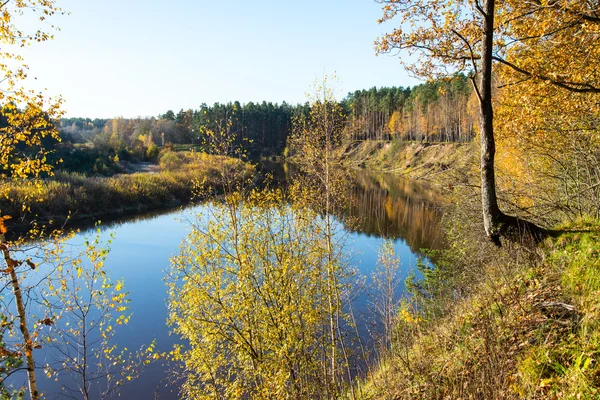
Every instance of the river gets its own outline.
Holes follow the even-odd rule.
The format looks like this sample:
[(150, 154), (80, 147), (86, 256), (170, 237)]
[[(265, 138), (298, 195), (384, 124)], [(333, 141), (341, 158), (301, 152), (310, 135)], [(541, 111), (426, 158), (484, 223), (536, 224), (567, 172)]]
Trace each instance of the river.
[[(167, 315), (165, 277), (170, 257), (178, 252), (179, 246), (189, 231), (190, 222), (205, 205), (198, 205), (182, 209), (118, 219), (103, 225), (101, 236), (105, 239), (114, 234), (114, 240), (105, 264), (113, 281), (124, 279), (130, 300), (131, 320), (126, 326), (119, 326), (116, 338), (120, 346), (133, 350), (156, 339), (157, 351), (169, 351), (177, 340), (176, 335), (170, 335), (166, 323)], [(360, 170), (355, 172), (351, 190), (352, 205), (349, 212), (360, 221), (346, 230), (348, 234), (348, 250), (353, 264), (362, 276), (369, 277), (376, 263), (378, 250), (386, 237), (394, 239), (396, 254), (401, 261), (401, 275), (402, 282), (423, 256), (420, 249), (439, 249), (441, 245), (440, 230), (440, 216), (435, 206), (436, 196), (434, 192), (414, 182), (388, 174), (372, 173)], [(149, 366), (139, 378), (128, 383), (121, 389), (121, 397), (128, 399), (153, 399), (157, 394), (159, 399), (177, 399), (177, 385), (168, 383), (169, 372), (167, 367), (160, 361)], [(59, 394), (64, 383), (46, 379), (39, 373), (40, 387), (47, 398), (62, 398)], [(362, 332), (367, 332), (364, 325), (368, 323), (368, 293), (364, 292), (358, 297), (356, 308), (361, 315)], [(91, 233), (84, 231), (69, 241), (69, 245), (79, 249)], [(276, 168), (275, 179), (281, 182), (290, 176), (289, 169)], [(14, 383), (25, 384), (23, 375)], [(403, 291), (403, 284), (398, 290)]]

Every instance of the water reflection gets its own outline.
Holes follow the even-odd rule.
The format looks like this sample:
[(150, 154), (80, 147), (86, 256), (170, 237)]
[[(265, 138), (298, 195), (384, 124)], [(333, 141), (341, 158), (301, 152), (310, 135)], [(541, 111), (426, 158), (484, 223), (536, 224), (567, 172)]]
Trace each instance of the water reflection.
[[(362, 170), (353, 170), (349, 175), (349, 186), (351, 203), (347, 211), (353, 223), (345, 226), (348, 231), (376, 237), (385, 237), (395, 239), (404, 239), (413, 253), (421, 253), (422, 249), (440, 249), (442, 245), (440, 234), (440, 211), (436, 206), (439, 202), (437, 194), (427, 186), (389, 173), (378, 173)], [(104, 229), (116, 228), (124, 224), (142, 222), (179, 211), (182, 207), (173, 208), (130, 215), (117, 213), (105, 215), (102, 219)], [(287, 189), (289, 183), (298, 170), (293, 164), (285, 163), (264, 162), (257, 166), (263, 177), (262, 182), (267, 174), (274, 185)], [(96, 221), (80, 220), (71, 224), (70, 228), (78, 228), (84, 231), (91, 229)], [(197, 204), (189, 204), (185, 208), (193, 207)]]
[(414, 253), (420, 253), (421, 249), (437, 249), (441, 248), (439, 210), (435, 207), (437, 195), (426, 187), (390, 174), (376, 174), (363, 171), (356, 171), (355, 182), (351, 190), (353, 200), (350, 211), (351, 215), (359, 218), (359, 225), (347, 229), (372, 236), (404, 239)]
[[(386, 237), (394, 239), (404, 239), (413, 253), (420, 253), (422, 249), (431, 249), (436, 250), (441, 248), (440, 227), (440, 212), (436, 204), (440, 203), (436, 193), (425, 185), (388, 173), (378, 173), (362, 170), (352, 170), (348, 175), (349, 181), (348, 187), (351, 201), (347, 211), (352, 222), (345, 227), (349, 231), (377, 237)], [(298, 172), (297, 168), (292, 164), (262, 163), (260, 170), (272, 174), (274, 180), (277, 185), (285, 187)]]

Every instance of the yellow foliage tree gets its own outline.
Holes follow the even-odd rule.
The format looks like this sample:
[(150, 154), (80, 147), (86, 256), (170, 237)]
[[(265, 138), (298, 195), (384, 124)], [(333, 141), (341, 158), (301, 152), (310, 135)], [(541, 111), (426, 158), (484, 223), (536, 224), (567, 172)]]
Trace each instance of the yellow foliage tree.
[(55, 363), (48, 362), (43, 366), (47, 377), (65, 382), (63, 395), (85, 399), (105, 399), (115, 397), (123, 385), (137, 377), (145, 367), (158, 357), (154, 342), (132, 353), (114, 343), (114, 337), (119, 327), (130, 321), (128, 293), (124, 289), (124, 280), (112, 282), (105, 266), (111, 240), (106, 243), (101, 240), (101, 232), (99, 227), (94, 236), (86, 239), (82, 252), (71, 256), (62, 244), (63, 238), (43, 247), (46, 253), (44, 267), (52, 271), (44, 281), (40, 292), (45, 317), (35, 325), (44, 327), (39, 332), (40, 342), (53, 354), (58, 355)]
[(548, 2), (533, 2), (511, 1), (500, 11), (503, 18), (519, 13), (522, 17), (511, 23), (507, 32), (518, 44), (509, 47), (503, 56), (495, 56), (499, 63), (498, 76), (502, 86), (498, 93), (497, 124), (500, 141), (500, 165), (513, 172), (510, 186), (519, 188), (520, 207), (541, 218), (550, 218), (554, 221), (561, 218), (574, 218), (589, 215), (600, 217), (600, 185), (598, 164), (600, 160), (600, 73), (594, 60), (600, 58), (600, 47), (597, 38), (600, 33), (600, 22), (597, 3), (569, 0)]
[[(69, 347), (68, 339), (61, 343), (61, 335), (53, 336), (47, 332), (60, 332), (57, 320), (77, 317), (77, 306), (89, 309), (103, 306), (119, 308), (122, 315), (124, 298), (118, 292), (110, 298), (110, 303), (101, 303), (113, 286), (98, 291), (95, 287), (100, 276), (104, 277), (104, 285), (110, 285), (102, 268), (105, 251), (92, 245), (87, 247), (87, 253), (95, 267), (84, 271), (81, 258), (63, 257), (64, 243), (73, 235), (60, 230), (47, 234), (34, 223), (26, 234), (9, 232), (9, 221), (16, 216), (3, 214), (0, 209), (0, 270), (3, 281), (2, 297), (4, 301), (0, 310), (0, 394), (3, 398), (15, 395), (4, 387), (4, 379), (20, 369), (26, 369), (29, 396), (33, 399), (40, 399), (36, 376), (35, 350), (48, 345)], [(2, 45), (0, 52), (0, 70), (3, 75), (0, 90), (0, 181), (10, 180), (25, 188), (21, 208), (26, 213), (42, 187), (42, 178), (52, 175), (53, 168), (48, 159), (48, 152), (43, 146), (44, 139), (61, 140), (55, 122), (62, 116), (61, 99), (49, 100), (42, 94), (24, 88), (27, 71), (25, 60), (18, 53), (19, 49), (51, 39), (52, 34), (43, 30), (24, 32), (15, 23), (21, 16), (32, 14), (52, 30), (56, 27), (47, 24), (47, 20), (57, 13), (63, 13), (54, 0), (7, 0), (0, 3), (0, 41)], [(99, 374), (89, 368), (87, 360), (77, 357), (63, 360), (65, 369), (76, 374), (83, 372), (82, 387), (89, 387), (91, 380), (106, 379), (108, 375)], [(84, 320), (84, 324), (70, 326), (79, 331), (70, 333), (76, 344), (87, 333), (97, 329)], [(46, 315), (39, 319), (32, 313), (30, 296), (34, 294), (44, 296), (43, 309), (37, 311)], [(104, 354), (103, 360), (110, 359), (113, 370), (123, 367), (131, 375), (135, 374), (133, 363), (125, 365), (118, 357)], [(0, 196), (9, 197), (8, 185), (1, 185)], [(88, 355), (93, 346), (90, 342), (82, 348)], [(112, 317), (106, 312), (101, 320), (106, 324)], [(119, 317), (114, 317), (118, 324), (126, 322)], [(110, 336), (110, 328), (99, 328)], [(60, 302), (63, 306), (62, 311), (55, 310)], [(86, 300), (81, 298), (87, 289)]]
[(189, 346), (179, 347), (174, 351), (175, 358), (183, 361), (185, 368), (184, 396), (188, 398), (219, 398), (228, 399), (261, 398), (285, 399), (331, 397), (331, 389), (323, 372), (330, 344), (328, 331), (323, 329), (329, 322), (328, 248), (323, 233), (326, 228), (317, 213), (305, 207), (289, 209), (280, 191), (253, 191), (243, 201), (239, 193), (231, 194), (199, 216), (179, 255), (173, 258), (169, 284), (170, 322), (175, 326), (174, 331), (189, 342)]
[(339, 263), (338, 249), (343, 248), (344, 244), (339, 239), (340, 233), (332, 215), (343, 215), (351, 200), (348, 196), (347, 186), (348, 178), (345, 170), (341, 164), (341, 154), (336, 150), (341, 143), (346, 122), (341, 106), (335, 99), (331, 78), (325, 77), (322, 82), (314, 82), (309, 115), (298, 116), (293, 122), (293, 133), (287, 141), (296, 157), (296, 163), (303, 174), (297, 177), (291, 186), (291, 191), (294, 202), (319, 210), (323, 213), (324, 230), (322, 234), (327, 248), (328, 263), (323, 266), (326, 268), (329, 324), (329, 351), (328, 358), (329, 368), (323, 369), (328, 379), (331, 393), (337, 393), (343, 380), (343, 365), (349, 366), (348, 355), (341, 326), (344, 316), (342, 304), (344, 296), (341, 279), (346, 273)]
[[(541, 74), (531, 65), (519, 67), (512, 60), (523, 48), (536, 48), (535, 38), (521, 35), (516, 27), (530, 24), (531, 14), (522, 12), (528, 7), (533, 7), (536, 11), (566, 6), (563, 11), (569, 9), (575, 2), (570, 0), (551, 2), (526, 1), (466, 0), (380, 0), (384, 13), (380, 23), (396, 18), (400, 19), (401, 27), (395, 29), (377, 42), (377, 52), (386, 52), (397, 49), (420, 55), (416, 62), (409, 62), (407, 68), (416, 74), (427, 78), (446, 77), (457, 72), (465, 71), (470, 75), (479, 103), (480, 125), (479, 132), (480, 146), (481, 194), (484, 227), (487, 235), (495, 244), (500, 245), (500, 237), (521, 240), (525, 234), (537, 242), (546, 233), (533, 223), (506, 214), (500, 209), (496, 192), (495, 158), (496, 146), (494, 133), (493, 72), (492, 65), (496, 63), (509, 67), (529, 78), (537, 77), (552, 85), (582, 90), (578, 82)], [(539, 42), (543, 42), (555, 31), (542, 32), (532, 32)], [(551, 26), (553, 20), (549, 19), (546, 28)]]
[[(190, 345), (174, 348), (173, 357), (183, 363), (184, 382), (183, 395), (189, 398), (227, 398), (234, 399), (257, 398), (335, 398), (342, 392), (349, 364), (342, 331), (344, 296), (347, 292), (349, 275), (345, 268), (335, 223), (331, 216), (338, 203), (334, 190), (344, 182), (335, 173), (336, 159), (335, 148), (341, 138), (344, 122), (338, 103), (327, 97), (313, 101), (309, 117), (295, 121), (295, 138), (289, 147), (302, 157), (306, 179), (295, 183), (290, 197), (277, 190), (246, 190), (243, 185), (235, 184), (227, 166), (222, 169), (224, 197), (210, 205), (196, 219), (179, 255), (173, 258), (168, 280), (170, 320), (175, 332), (183, 337)], [(209, 146), (220, 154), (230, 153), (234, 140), (225, 127), (220, 133), (207, 132)]]
[(402, 133), (401, 128), (402, 130), (402, 114), (400, 111), (396, 110), (392, 115), (388, 124), (388, 127), (392, 136), (397, 135), (401, 135)]

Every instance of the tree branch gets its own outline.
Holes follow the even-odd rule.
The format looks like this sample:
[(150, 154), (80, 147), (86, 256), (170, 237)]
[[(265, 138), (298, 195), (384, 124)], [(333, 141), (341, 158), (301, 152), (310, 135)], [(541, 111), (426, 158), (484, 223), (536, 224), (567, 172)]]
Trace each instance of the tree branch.
[(522, 74), (532, 78), (537, 78), (548, 82), (554, 85), (575, 93), (600, 93), (600, 88), (599, 88), (587, 83), (573, 82), (562, 81), (550, 78), (550, 77), (543, 75), (534, 74), (502, 58), (497, 56), (492, 56), (493, 60), (498, 62), (509, 67)]

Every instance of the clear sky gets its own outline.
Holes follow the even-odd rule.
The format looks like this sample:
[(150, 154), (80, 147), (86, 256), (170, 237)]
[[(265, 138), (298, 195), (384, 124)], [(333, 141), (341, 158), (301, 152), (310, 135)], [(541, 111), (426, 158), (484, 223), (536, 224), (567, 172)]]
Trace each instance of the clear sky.
[(311, 84), (325, 73), (336, 73), (339, 79), (337, 91), (341, 98), (349, 91), (377, 86), (413, 86), (417, 81), (406, 74), (397, 57), (386, 55), (375, 57), (373, 44), (376, 37), (393, 28), (391, 24), (377, 25), (381, 12), (381, 5), (372, 0), (231, 0), (227, 1), (211, 0), (57, 0), (57, 4), (72, 14), (58, 17), (53, 21), (61, 28), (53, 41), (34, 46), (24, 52), (36, 85), (46, 87), (50, 95), (62, 95), (66, 101), (65, 108), (67, 115), (96, 118), (154, 116), (169, 110), (196, 108), (202, 103), (241, 101), (304, 102)]

